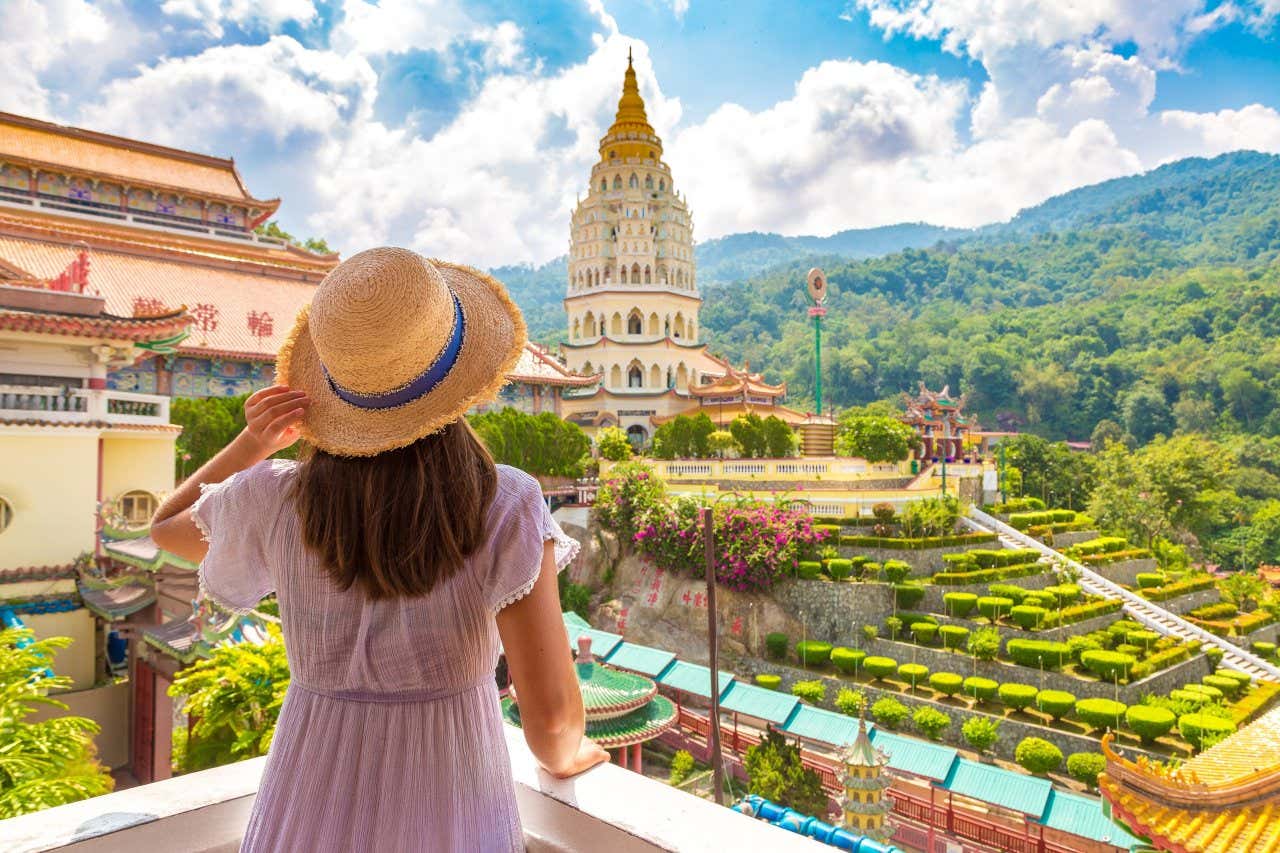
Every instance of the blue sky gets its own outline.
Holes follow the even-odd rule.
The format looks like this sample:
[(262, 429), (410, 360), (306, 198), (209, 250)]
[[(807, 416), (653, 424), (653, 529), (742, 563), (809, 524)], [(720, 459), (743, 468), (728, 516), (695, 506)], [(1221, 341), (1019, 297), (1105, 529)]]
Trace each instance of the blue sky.
[(322, 235), (347, 252), (377, 243), (397, 243), (479, 265), (544, 261), (566, 251), (568, 217), (615, 107), (627, 49), (633, 48), (644, 94), (678, 184), (691, 201), (699, 239), (752, 229), (812, 234), (912, 220), (964, 226), (993, 222), (1073, 187), (1154, 167), (1171, 159), (1250, 148), (1280, 153), (1280, 0), (850, 0), (806, 3), (657, 0), (468, 3), (460, 0), (0, 0), (0, 109), (235, 158), (254, 193), (282, 197), (281, 223), (296, 233)]

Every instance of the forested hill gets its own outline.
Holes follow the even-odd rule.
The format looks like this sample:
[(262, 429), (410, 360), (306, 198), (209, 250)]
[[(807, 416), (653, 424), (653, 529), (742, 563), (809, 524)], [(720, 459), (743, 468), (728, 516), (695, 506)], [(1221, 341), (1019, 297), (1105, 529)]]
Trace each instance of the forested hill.
[[(1116, 420), (1139, 440), (1223, 415), (1250, 432), (1280, 433), (1280, 275), (1280, 157), (1241, 152), (1209, 160), (1183, 160), (1148, 174), (1070, 192), (976, 236), (866, 260), (827, 263), (832, 292), (824, 344), (824, 398), (840, 407), (891, 397), (919, 380), (967, 389), (988, 424), (998, 415), (1052, 437), (1088, 438), (1099, 420)], [(793, 405), (808, 402), (812, 384), (811, 328), (805, 318), (803, 286), (808, 261), (785, 265), (751, 278), (705, 288), (702, 326), (716, 351), (764, 369), (770, 380), (787, 380)]]

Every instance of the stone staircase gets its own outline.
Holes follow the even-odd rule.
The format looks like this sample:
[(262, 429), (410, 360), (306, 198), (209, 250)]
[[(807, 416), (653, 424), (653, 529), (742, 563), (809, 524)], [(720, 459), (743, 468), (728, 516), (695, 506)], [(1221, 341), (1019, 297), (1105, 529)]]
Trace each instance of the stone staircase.
[(1280, 681), (1280, 668), (1176, 615), (1109, 580), (1097, 572), (1049, 547), (975, 507), (971, 507), (963, 521), (970, 529), (995, 533), (1003, 546), (1010, 548), (1035, 549), (1042, 554), (1042, 561), (1073, 570), (1078, 577), (1077, 583), (1083, 591), (1109, 599), (1120, 599), (1129, 617), (1153, 630), (1187, 641), (1198, 640), (1205, 646), (1215, 646), (1223, 651), (1222, 665), (1248, 674), (1252, 677)]

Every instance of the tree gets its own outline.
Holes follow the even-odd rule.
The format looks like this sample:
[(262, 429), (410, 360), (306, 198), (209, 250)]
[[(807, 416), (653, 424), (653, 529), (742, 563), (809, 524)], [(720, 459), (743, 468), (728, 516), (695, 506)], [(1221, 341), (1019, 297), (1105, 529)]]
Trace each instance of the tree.
[(1007, 477), (1013, 478), (1013, 468), (1021, 478), (1020, 489), (1011, 488), (1011, 483), (1006, 485), (1006, 491), (1039, 498), (1052, 507), (1074, 507), (1082, 505), (1087, 500), (1095, 481), (1093, 454), (1083, 454), (1071, 450), (1062, 442), (1051, 442), (1036, 435), (1022, 434), (1002, 440), (1002, 445)]
[(993, 627), (984, 627), (971, 631), (967, 641), (967, 649), (970, 655), (979, 660), (994, 660), (999, 653), (1000, 645), (1000, 635), (999, 630)]
[(798, 437), (791, 427), (775, 415), (770, 415), (763, 420), (764, 439), (767, 449), (767, 456), (771, 458), (783, 458), (791, 456), (794, 452), (798, 444)]
[(757, 458), (764, 457), (769, 450), (765, 436), (763, 420), (757, 415), (753, 413), (737, 416), (730, 424), (730, 432), (741, 448), (742, 456), (749, 458)]
[(799, 749), (771, 727), (760, 743), (747, 749), (744, 764), (748, 777), (748, 792), (759, 795), (805, 814), (814, 815), (826, 815), (827, 797), (821, 786), (821, 780), (817, 773), (803, 766)]
[(276, 220), (272, 220), (264, 225), (257, 226), (254, 230), (259, 235), (283, 240), (294, 245), (299, 245), (313, 252), (329, 254), (334, 251), (328, 245), (324, 238), (310, 237), (300, 243), (292, 234), (281, 228)]
[(654, 433), (652, 450), (655, 457), (664, 459), (687, 458), (704, 458), (710, 455), (709, 437), (716, 429), (706, 412), (699, 412), (695, 415), (678, 415), (660, 426)]
[(70, 688), (71, 679), (53, 675), (48, 667), (55, 651), (70, 645), (72, 640), (62, 637), (35, 640), (32, 630), (12, 628), (0, 631), (0, 813), (3, 819), (107, 793), (113, 789), (112, 777), (97, 761), (92, 736), (100, 730), (96, 722), (80, 716), (60, 716), (33, 723), (24, 720), (41, 704), (66, 710), (66, 704), (47, 697), (47, 691)]
[(1160, 434), (1168, 435), (1172, 433), (1174, 424), (1173, 412), (1164, 395), (1160, 390), (1149, 384), (1143, 384), (1134, 387), (1125, 397), (1121, 408), (1124, 424), (1128, 432), (1140, 443), (1145, 444)]
[(580, 477), (590, 449), (590, 440), (578, 425), (547, 412), (531, 415), (507, 406), (502, 410), (470, 415), (468, 419), (494, 458), (495, 462), (514, 466), (534, 475)]
[(1238, 571), (1229, 575), (1219, 583), (1219, 587), (1224, 597), (1242, 611), (1247, 611), (1260, 602), (1269, 590), (1269, 586), (1256, 572)]
[(981, 756), (995, 744), (999, 737), (999, 729), (1000, 721), (984, 716), (972, 716), (962, 726), (962, 734), (967, 743)]
[(596, 445), (601, 457), (608, 460), (617, 462), (629, 460), (633, 454), (632, 446), (625, 431), (617, 427), (605, 427), (598, 431), (596, 437)]
[(182, 772), (196, 771), (266, 754), (272, 741), (280, 708), (290, 681), (290, 674), (282, 636), (277, 628), (269, 626), (267, 641), (260, 645), (242, 643), (216, 647), (210, 657), (178, 673), (168, 691), (171, 697), (186, 697), (186, 710), (196, 722), (184, 741), (175, 738), (174, 764)]
[[(175, 465), (179, 480), (196, 470), (220, 451), (236, 437), (245, 426), (244, 404), (248, 394), (229, 397), (175, 398), (171, 401), (170, 412), (171, 422), (182, 426), (183, 430), (177, 440)], [(296, 458), (298, 449), (296, 444), (274, 455), (278, 458)]]
[(708, 446), (711, 453), (723, 459), (727, 453), (740, 452), (740, 447), (730, 431), (722, 430), (717, 430), (708, 435)]
[(845, 412), (839, 419), (837, 428), (836, 447), (837, 454), (865, 459), (871, 463), (901, 461), (907, 458), (916, 442), (915, 430), (895, 417), (871, 415), (861, 415)]

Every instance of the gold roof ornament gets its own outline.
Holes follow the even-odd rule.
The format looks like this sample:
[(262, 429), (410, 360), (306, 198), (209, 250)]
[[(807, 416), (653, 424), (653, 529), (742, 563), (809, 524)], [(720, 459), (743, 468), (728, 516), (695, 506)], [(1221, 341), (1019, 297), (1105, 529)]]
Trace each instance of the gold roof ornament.
[(632, 157), (659, 159), (662, 154), (662, 143), (648, 119), (643, 99), (640, 94), (630, 49), (628, 53), (628, 65), (624, 75), (623, 87), (614, 122), (600, 142), (600, 154), (603, 159), (612, 159)]

